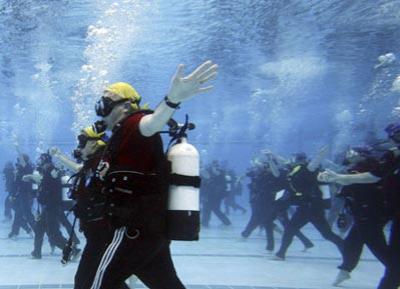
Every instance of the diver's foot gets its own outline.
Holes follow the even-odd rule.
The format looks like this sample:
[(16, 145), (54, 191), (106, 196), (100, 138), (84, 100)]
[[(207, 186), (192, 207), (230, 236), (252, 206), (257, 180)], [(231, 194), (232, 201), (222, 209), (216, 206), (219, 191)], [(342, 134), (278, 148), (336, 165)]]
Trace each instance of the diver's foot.
[(334, 281), (332, 285), (334, 286), (338, 286), (345, 281), (351, 278), (350, 273), (350, 272), (344, 270), (340, 270)]
[(32, 252), (31, 253), (31, 259), (41, 259), (42, 258), (41, 254), (38, 253), (34, 251)]
[(11, 233), (9, 233), (8, 236), (8, 238), (15, 241), (18, 240), (18, 235)]
[(275, 254), (275, 255), (272, 259), (272, 260), (277, 261), (285, 261), (285, 257), (284, 256), (279, 254)]
[(307, 245), (303, 248), (302, 252), (306, 252), (310, 249), (314, 247), (314, 245), (313, 244), (309, 244)]

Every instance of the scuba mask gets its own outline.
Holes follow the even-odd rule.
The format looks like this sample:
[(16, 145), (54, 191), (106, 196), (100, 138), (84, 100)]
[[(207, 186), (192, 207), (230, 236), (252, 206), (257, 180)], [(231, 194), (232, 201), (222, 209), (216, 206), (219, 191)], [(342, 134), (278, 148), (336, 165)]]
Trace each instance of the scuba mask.
[(117, 105), (124, 102), (129, 101), (128, 99), (122, 99), (115, 101), (111, 99), (108, 97), (103, 97), (98, 101), (97, 101), (95, 105), (95, 109), (97, 116), (104, 117), (108, 116), (112, 111), (115, 107)]

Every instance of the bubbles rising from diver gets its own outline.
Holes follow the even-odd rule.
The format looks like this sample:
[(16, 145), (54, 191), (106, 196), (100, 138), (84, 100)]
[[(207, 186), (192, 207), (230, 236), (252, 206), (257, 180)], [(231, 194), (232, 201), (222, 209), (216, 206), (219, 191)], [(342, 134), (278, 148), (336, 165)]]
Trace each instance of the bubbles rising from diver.
[[(97, 22), (88, 26), (87, 30), (86, 41), (88, 44), (84, 52), (86, 63), (82, 65), (80, 71), (81, 77), (77, 84), (71, 97), (75, 118), (72, 129), (75, 133), (79, 133), (81, 128), (94, 120), (95, 116), (93, 107), (96, 101), (100, 96), (103, 90), (115, 76), (120, 74), (120, 67), (124, 68), (123, 63), (127, 53), (132, 52), (134, 42), (140, 31), (140, 15), (150, 7), (150, 1), (127, 0), (111, 3), (107, 1), (97, 0), (98, 8), (103, 11)], [(118, 76), (117, 81), (121, 81), (120, 76)]]
[(396, 57), (394, 53), (387, 53), (382, 55), (381, 54), (378, 58), (378, 62), (380, 62), (373, 68), (377, 69), (377, 68), (389, 65), (395, 62), (396, 61)]
[(393, 81), (391, 90), (394, 92), (400, 92), (400, 74), (399, 77), (398, 75), (394, 81)]

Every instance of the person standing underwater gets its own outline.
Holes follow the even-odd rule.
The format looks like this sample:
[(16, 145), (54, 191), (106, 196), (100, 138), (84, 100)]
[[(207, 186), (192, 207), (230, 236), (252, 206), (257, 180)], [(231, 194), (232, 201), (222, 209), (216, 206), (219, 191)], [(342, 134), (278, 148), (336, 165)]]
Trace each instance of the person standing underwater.
[(320, 163), (327, 153), (327, 148), (322, 148), (317, 155), (312, 161), (308, 161), (307, 156), (303, 153), (296, 154), (296, 160), (292, 170), (287, 176), (288, 184), (287, 188), (297, 207), (294, 214), (285, 228), (280, 248), (275, 256), (275, 260), (285, 260), (286, 253), (293, 240), (295, 233), (308, 223), (312, 223), (315, 227), (325, 239), (330, 241), (335, 244), (339, 251), (342, 253), (343, 245), (343, 241), (340, 237), (333, 233), (325, 217), (325, 209), (322, 191), (320, 190), (317, 178)]
[(217, 66), (210, 61), (206, 61), (187, 76), (184, 75), (184, 66), (180, 64), (172, 80), (169, 92), (153, 112), (141, 110), (140, 103), (141, 97), (131, 85), (123, 82), (114, 83), (106, 88), (103, 95), (96, 105), (96, 113), (105, 121), (108, 130), (113, 132), (103, 157), (98, 166), (97, 176), (101, 181), (108, 200), (107, 215), (111, 222), (114, 233), (113, 240), (107, 248), (97, 269), (96, 277), (90, 289), (109, 289), (116, 288), (117, 284), (134, 274), (149, 288), (166, 289), (180, 289), (185, 288), (177, 276), (171, 256), (170, 247), (170, 240), (166, 234), (167, 196), (168, 185), (165, 179), (165, 158), (162, 141), (159, 133), (167, 123), (181, 103), (195, 95), (211, 90), (212, 86), (203, 87), (204, 83), (214, 78), (217, 73)]
[[(75, 173), (72, 177), (73, 183), (70, 193), (70, 197), (76, 202), (73, 211), (75, 215), (80, 221), (80, 229), (84, 234), (86, 241), (74, 279), (74, 289), (89, 289), (94, 279), (97, 267), (105, 250), (112, 239), (112, 232), (110, 224), (104, 217), (105, 203), (105, 196), (101, 191), (101, 187), (99, 183), (91, 182), (91, 177), (95, 174), (96, 168), (100, 160), (106, 146), (106, 141), (105, 128), (102, 122), (97, 122), (91, 126), (84, 128), (78, 136), (78, 145), (74, 152), (74, 157), (78, 162), (71, 160), (56, 147), (51, 148), (49, 152), (56, 158), (66, 167)], [(133, 289), (133, 284), (130, 288), (124, 281), (114, 288), (121, 289)], [(69, 261), (68, 256), (64, 256), (64, 263)]]
[(368, 171), (352, 174), (339, 174), (331, 170), (326, 170), (318, 175), (318, 180), (326, 182), (335, 182), (344, 186), (356, 184), (373, 184), (382, 182), (383, 186), (383, 193), (389, 208), (389, 219), (391, 222), (390, 234), (388, 240), (389, 259), (386, 265), (385, 272), (377, 288), (380, 289), (397, 289), (400, 285), (400, 192), (400, 122), (390, 124), (385, 128), (389, 141), (393, 147), (387, 150), (381, 158), (377, 167)]
[[(343, 256), (342, 264), (338, 267), (340, 270), (332, 285), (336, 286), (350, 278), (350, 274), (355, 268), (359, 262), (364, 244), (368, 247), (373, 254), (386, 266), (388, 263), (388, 245), (387, 247), (384, 231), (384, 227), (388, 220), (386, 205), (381, 183), (374, 183), (370, 184), (355, 184), (343, 187), (338, 197), (345, 199), (345, 205), (349, 210), (354, 220), (351, 228), (344, 241)], [(353, 147), (347, 151), (345, 160), (348, 165), (347, 174), (353, 174), (375, 170), (379, 164), (371, 155), (371, 150), (367, 147)]]

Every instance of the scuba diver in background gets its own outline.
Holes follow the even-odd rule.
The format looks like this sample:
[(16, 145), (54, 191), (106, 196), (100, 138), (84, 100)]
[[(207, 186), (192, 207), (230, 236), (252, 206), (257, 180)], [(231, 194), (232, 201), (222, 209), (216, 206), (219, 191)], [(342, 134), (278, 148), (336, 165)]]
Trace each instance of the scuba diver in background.
[[(73, 209), (75, 215), (80, 221), (80, 229), (84, 234), (86, 241), (74, 279), (74, 289), (89, 289), (93, 282), (96, 272), (98, 266), (105, 250), (112, 239), (113, 233), (110, 222), (105, 218), (105, 196), (101, 191), (101, 183), (91, 179), (94, 175), (99, 162), (106, 146), (105, 131), (105, 126), (100, 122), (96, 122), (94, 125), (84, 128), (78, 136), (78, 146), (74, 153), (75, 158), (79, 163), (72, 161), (57, 148), (50, 149), (50, 153), (68, 168), (75, 173), (72, 177), (73, 183), (70, 193), (72, 198), (76, 203)], [(119, 289), (129, 288), (124, 282), (114, 288)], [(69, 261), (69, 256), (64, 256), (64, 262)]]
[(335, 182), (345, 186), (356, 184), (373, 184), (381, 182), (383, 186), (383, 192), (388, 206), (389, 220), (392, 222), (388, 245), (388, 254), (389, 258), (387, 261), (385, 272), (377, 289), (397, 289), (400, 285), (400, 192), (400, 140), (400, 123), (394, 123), (387, 126), (385, 130), (394, 147), (388, 150), (381, 158), (377, 167), (367, 172), (362, 172), (354, 174), (338, 174), (330, 170), (320, 173), (318, 177), (320, 181), (331, 182)]
[(229, 219), (221, 210), (221, 204), (223, 200), (227, 195), (227, 180), (225, 171), (221, 168), (217, 160), (214, 160), (206, 171), (203, 175), (204, 183), (205, 183), (202, 191), (203, 193), (203, 199), (202, 226), (208, 227), (211, 215), (212, 212), (220, 219), (223, 224), (227, 226), (231, 225), (231, 221)]
[(112, 135), (97, 170), (97, 176), (103, 183), (103, 188), (108, 197), (107, 208), (107, 217), (110, 219), (114, 237), (104, 254), (100, 263), (91, 289), (109, 289), (114, 288), (134, 273), (148, 288), (167, 289), (176, 289), (185, 288), (177, 276), (172, 260), (170, 250), (170, 241), (167, 237), (166, 230), (166, 214), (168, 185), (165, 181), (165, 159), (162, 141), (159, 133), (166, 124), (180, 104), (194, 95), (211, 90), (212, 86), (204, 87), (202, 85), (216, 76), (217, 66), (210, 61), (206, 61), (188, 76), (183, 75), (184, 66), (180, 65), (172, 80), (169, 93), (153, 112), (143, 111), (140, 107), (140, 96), (133, 87), (126, 83), (115, 83), (107, 87), (102, 97), (96, 105), (96, 113), (103, 118)]
[[(368, 247), (373, 254), (386, 266), (388, 257), (388, 249), (383, 229), (388, 220), (384, 196), (382, 189), (382, 184), (378, 183), (370, 184), (356, 184), (345, 186), (338, 196), (345, 199), (346, 205), (349, 209), (353, 217), (354, 222), (347, 236), (344, 241), (343, 254), (343, 263), (338, 267), (340, 270), (333, 284), (335, 287), (350, 278), (350, 273), (357, 265), (360, 259), (364, 243)], [(366, 147), (355, 147), (348, 150), (346, 154), (346, 160), (349, 165), (347, 173), (352, 174), (377, 170), (379, 163), (371, 157), (370, 149)]]
[(256, 158), (251, 161), (251, 166), (245, 175), (250, 179), (250, 183), (248, 184), (249, 194), (249, 201), (251, 209), (251, 213), (250, 218), (245, 228), (241, 233), (242, 238), (248, 238), (253, 231), (259, 226), (263, 229), (265, 229), (264, 217), (263, 212), (263, 205), (261, 200), (263, 196), (265, 187), (263, 179), (265, 172), (264, 164), (260, 162), (257, 158)]
[[(46, 233), (49, 239), (50, 244), (55, 246), (62, 250), (67, 242), (67, 241), (63, 236), (60, 230), (60, 225), (59, 214), (62, 204), (62, 187), (60, 174), (58, 170), (53, 164), (51, 155), (47, 153), (42, 153), (39, 158), (37, 170), (41, 176), (37, 199), (41, 209), (40, 214), (36, 223), (35, 232), (34, 249), (31, 254), (33, 259), (41, 259), (42, 255), (42, 249), (44, 234)], [(72, 255), (76, 258), (81, 250), (74, 246)], [(28, 175), (25, 179), (32, 178), (32, 175)]]
[(236, 202), (235, 197), (242, 194), (242, 188), (241, 177), (237, 176), (236, 175), (234, 171), (235, 170), (228, 170), (225, 176), (226, 180), (226, 195), (227, 195), (224, 200), (225, 214), (229, 216), (230, 210), (231, 207), (235, 212), (239, 210), (244, 214), (246, 213), (246, 209), (241, 206)]
[(12, 220), (12, 206), (11, 201), (10, 199), (15, 189), (15, 171), (13, 163), (9, 161), (5, 165), (4, 169), (3, 170), (3, 177), (5, 185), (5, 192), (6, 194), (4, 204), (4, 214), (5, 220)]
[(325, 217), (325, 207), (322, 193), (319, 187), (319, 183), (317, 179), (319, 165), (327, 153), (326, 147), (318, 153), (316, 158), (309, 162), (306, 155), (302, 153), (296, 155), (295, 164), (292, 170), (287, 177), (288, 182), (287, 187), (291, 197), (297, 206), (296, 210), (285, 229), (283, 234), (281, 246), (275, 256), (275, 260), (284, 260), (287, 250), (292, 242), (294, 236), (298, 230), (308, 223), (311, 222), (324, 238), (332, 242), (336, 245), (340, 252), (342, 253), (343, 241), (340, 237), (333, 233)]
[(12, 204), (15, 211), (14, 222), (13, 222), (11, 231), (8, 237), (11, 238), (15, 238), (19, 233), (21, 226), (28, 234), (32, 234), (32, 231), (35, 227), (34, 216), (33, 218), (32, 210), (33, 196), (31, 183), (24, 181), (23, 177), (28, 174), (32, 174), (33, 170), (33, 166), (30, 160), (28, 155), (19, 153), (19, 155), (17, 159), (15, 177), (15, 187), (13, 192), (11, 195)]
[[(286, 227), (289, 222), (287, 211), (291, 204), (289, 199), (285, 198), (285, 195), (278, 199), (277, 193), (285, 189), (286, 188), (288, 171), (286, 168), (286, 162), (282, 162), (279, 156), (277, 156), (268, 151), (264, 151), (264, 153), (268, 167), (268, 173), (265, 184), (265, 196), (263, 204), (265, 212), (265, 220), (264, 220), (266, 228), (267, 243), (266, 250), (271, 252), (275, 249), (274, 235), (274, 231), (277, 228), (274, 222), (275, 219), (278, 219), (284, 228)], [(294, 234), (304, 244), (304, 251), (314, 246), (312, 242), (299, 230)]]

